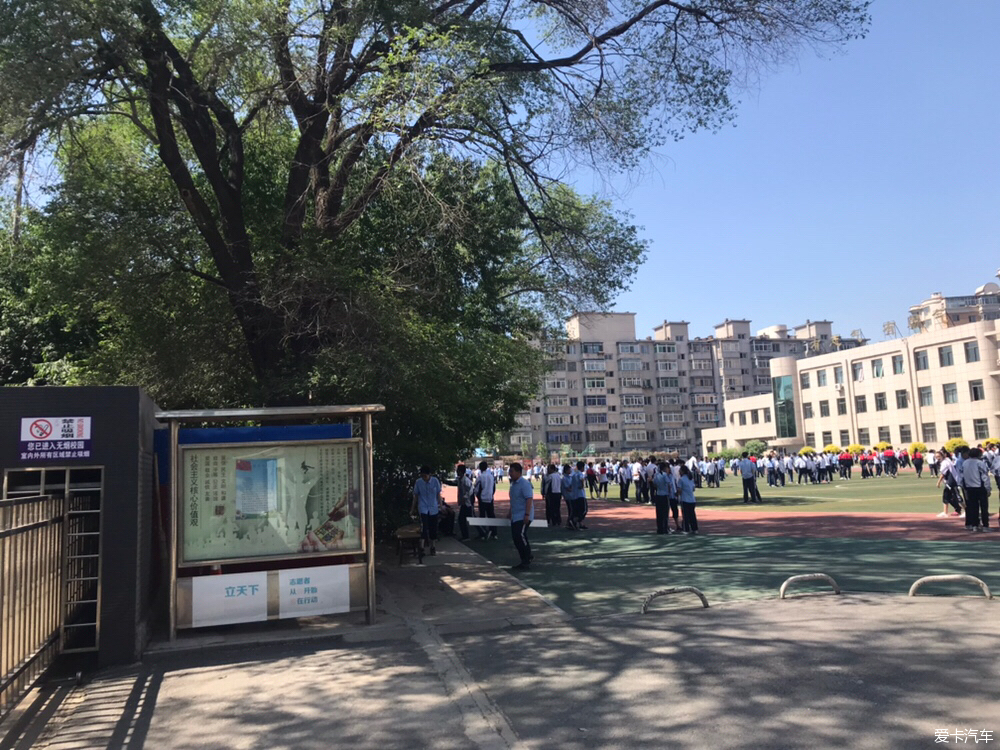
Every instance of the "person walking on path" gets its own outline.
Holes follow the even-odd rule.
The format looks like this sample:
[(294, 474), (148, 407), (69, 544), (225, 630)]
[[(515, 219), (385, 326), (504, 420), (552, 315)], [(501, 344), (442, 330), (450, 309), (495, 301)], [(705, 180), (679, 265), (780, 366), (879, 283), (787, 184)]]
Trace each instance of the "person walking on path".
[(429, 544), (429, 555), (436, 555), (436, 548), (435, 543), (438, 538), (438, 522), (439, 502), (444, 502), (440, 482), (436, 477), (432, 477), (430, 467), (425, 465), (420, 468), (420, 477), (415, 481), (411, 511), (411, 516), (416, 517), (418, 510), (421, 523), (422, 546), (426, 549)]
[(509, 517), (511, 521), (511, 527), (512, 539), (520, 558), (520, 564), (511, 567), (512, 570), (528, 570), (533, 556), (528, 539), (528, 528), (534, 516), (533, 495), (533, 489), (531, 483), (522, 476), (522, 467), (520, 463), (514, 462), (509, 466), (510, 488), (510, 504)]
[(598, 496), (607, 500), (609, 480), (609, 468), (603, 460), (600, 465), (598, 478), (599, 484)]
[(923, 454), (917, 449), (912, 455), (912, 461), (916, 474), (917, 478), (921, 478), (924, 462)]
[(467, 474), (465, 465), (461, 464), (456, 468), (457, 482), (457, 496), (459, 509), (458, 522), (461, 541), (467, 541), (470, 539), (468, 518), (473, 515), (473, 508), (472, 483)]
[[(762, 502), (756, 483), (756, 468), (753, 463), (749, 459), (748, 452), (744, 451), (742, 457), (739, 467), (743, 485), (743, 503), (758, 502)], [(681, 507), (683, 515), (683, 504)]]
[(978, 448), (972, 448), (963, 464), (962, 481), (965, 490), (966, 504), (966, 531), (990, 531), (989, 522), (988, 501), (991, 490), (990, 475), (986, 464), (982, 459), (982, 450)]
[[(495, 486), (495, 475), (487, 469), (487, 464), (484, 460), (479, 463), (479, 475), (473, 487), (473, 496), (478, 499), (479, 511), (479, 518), (495, 518), (494, 502)], [(495, 526), (479, 527), (479, 540), (497, 539), (497, 531)]]
[(549, 464), (547, 473), (543, 479), (543, 487), (542, 492), (545, 500), (546, 516), (546, 522), (550, 528), (557, 528), (561, 526), (562, 482), (562, 477), (558, 469), (554, 464)]
[(681, 477), (679, 483), (679, 497), (683, 522), (683, 531), (689, 535), (698, 535), (698, 524), (695, 509), (695, 484), (691, 477), (691, 473), (686, 465), (681, 467)]

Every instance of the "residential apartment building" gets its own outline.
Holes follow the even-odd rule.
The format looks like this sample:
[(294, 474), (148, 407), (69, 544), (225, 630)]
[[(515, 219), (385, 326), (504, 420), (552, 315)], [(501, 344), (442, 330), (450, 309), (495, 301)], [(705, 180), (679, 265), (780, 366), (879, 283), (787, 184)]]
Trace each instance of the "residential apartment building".
[(715, 327), (714, 336), (690, 339), (687, 321), (666, 322), (654, 328), (652, 337), (637, 338), (634, 313), (579, 313), (568, 319), (566, 340), (543, 342), (549, 370), (541, 394), (526, 412), (517, 415), (518, 429), (510, 435), (510, 449), (529, 454), (541, 442), (551, 451), (565, 445), (574, 450), (606, 455), (629, 452), (676, 451), (686, 456), (700, 450), (702, 431), (719, 426), (724, 401), (771, 392), (770, 360), (776, 356), (806, 357), (857, 346), (860, 342), (835, 336), (829, 321), (810, 322), (792, 329), (779, 325), (751, 334), (749, 320), (727, 320)]
[(918, 333), (952, 327), (978, 321), (1000, 319), (1000, 285), (991, 282), (983, 285), (976, 289), (973, 295), (965, 296), (944, 296), (939, 292), (933, 293), (930, 298), (909, 308), (908, 326), (911, 331)]
[(795, 452), (805, 445), (821, 448), (827, 444), (871, 446), (883, 440), (902, 447), (919, 440), (935, 447), (957, 436), (974, 443), (1000, 434), (1000, 324), (994, 319), (935, 329), (925, 333), (803, 359), (785, 357), (771, 361), (772, 394), (726, 402), (724, 426), (702, 433), (702, 449), (711, 452), (727, 447), (737, 447), (752, 438), (762, 439), (777, 448)]

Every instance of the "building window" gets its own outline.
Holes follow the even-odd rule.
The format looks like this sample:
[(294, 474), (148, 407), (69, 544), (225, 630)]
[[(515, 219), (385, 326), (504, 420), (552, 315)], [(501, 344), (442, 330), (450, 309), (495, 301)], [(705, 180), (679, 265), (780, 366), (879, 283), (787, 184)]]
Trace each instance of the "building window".
[(854, 382), (858, 382), (863, 380), (863, 363), (857, 362), (852, 364), (852, 378)]
[(875, 393), (875, 405), (876, 411), (883, 411), (887, 410), (887, 400), (885, 392)]
[(965, 352), (965, 360), (967, 363), (971, 363), (980, 361), (980, 357), (978, 343), (977, 341), (971, 341), (969, 342), (965, 342), (964, 346)]
[(847, 415), (846, 398), (842, 397), (837, 399), (837, 414), (840, 416)]
[(904, 389), (896, 391), (896, 401), (898, 409), (903, 409), (908, 408), (908, 391)]
[(764, 411), (764, 423), (771, 423), (771, 410), (769, 407), (765, 407), (763, 411)]
[(774, 399), (776, 437), (781, 438), (795, 438), (797, 434), (795, 419), (794, 390), (794, 379), (790, 376), (782, 376), (771, 379), (773, 384), (772, 390)]
[(815, 433), (805, 433), (805, 443), (807, 446), (811, 446), (815, 447)]
[(936, 425), (935, 423), (923, 423), (921, 426), (922, 441), (929, 445), (937, 442)]
[(621, 404), (623, 407), (630, 407), (643, 406), (645, 402), (645, 397), (640, 395), (621, 395)]
[(679, 387), (679, 378), (675, 377), (657, 377), (656, 382), (658, 388), (674, 388)]
[(646, 422), (646, 414), (643, 412), (624, 412), (622, 415), (624, 424), (642, 424)]
[(549, 414), (547, 417), (547, 424), (550, 426), (562, 426), (572, 424), (571, 416), (567, 414)]
[(568, 397), (563, 395), (558, 395), (554, 396), (546, 396), (546, 405), (549, 407), (564, 407), (568, 405), (569, 401)]
[(858, 437), (859, 443), (865, 446), (869, 446), (870, 442), (869, 428), (860, 428), (858, 432)]
[(860, 395), (855, 397), (855, 405), (856, 413), (865, 413), (867, 410), (866, 396)]
[(585, 415), (585, 424), (607, 424), (607, 413), (591, 413)]
[(850, 438), (848, 430), (840, 430), (839, 435), (840, 442), (842, 447), (845, 447), (850, 444)]
[(803, 417), (806, 419), (810, 419), (814, 416), (813, 412), (813, 408), (811, 403), (803, 403)]
[(772, 384), (772, 380), (770, 376), (766, 376), (757, 375), (755, 378), (755, 385), (760, 386), (769, 386)]
[(823, 387), (827, 385), (827, 373), (825, 369), (816, 371), (816, 379), (818, 387)]
[(920, 406), (933, 406), (932, 391), (932, 386), (924, 386), (918, 388), (918, 397)]
[(974, 435), (974, 439), (979, 440), (983, 440), (989, 437), (988, 419), (984, 418), (973, 419)]
[(606, 382), (605, 378), (584, 378), (584, 389), (602, 389), (606, 387)]
[(661, 372), (674, 371), (678, 370), (678, 363), (675, 361), (665, 360), (661, 360), (656, 362), (656, 369)]
[(800, 373), (800, 385), (802, 389), (806, 389), (810, 388), (810, 375), (808, 372)]
[(912, 438), (910, 426), (908, 424), (899, 426), (900, 444), (904, 445), (908, 444), (912, 442)]
[(641, 360), (635, 359), (621, 359), (618, 363), (619, 369), (622, 371), (638, 371), (642, 369), (641, 364), (642, 366)]
[(938, 348), (939, 364), (942, 367), (952, 366), (954, 363), (952, 348), (949, 344), (949, 346), (943, 346)]
[(751, 424), (759, 424), (760, 420), (758, 410), (755, 409), (751, 411)]
[(902, 355), (892, 355), (892, 364), (893, 374), (897, 375), (900, 374), (904, 374), (904, 361)]
[(832, 431), (823, 431), (822, 434), (822, 439), (823, 447), (832, 443)]
[(837, 384), (844, 384), (844, 377), (843, 368), (840, 366), (834, 366), (834, 382)]
[(823, 417), (829, 417), (830, 413), (829, 400), (822, 400), (819, 402), (820, 416)]
[(670, 423), (678, 423), (683, 422), (683, 412), (660, 412), (659, 417), (661, 422)]
[(955, 420), (953, 421), (947, 421), (946, 425), (947, 427), (947, 433), (948, 439), (957, 438), (962, 438), (961, 420)]
[(654, 351), (659, 354), (666, 353), (676, 353), (676, 345), (673, 343), (656, 343), (654, 346)]
[(881, 378), (884, 376), (883, 365), (882, 359), (875, 359), (871, 361), (872, 376), (875, 378)]
[(628, 377), (623, 377), (619, 378), (620, 386), (624, 388), (642, 388), (642, 377), (630, 376)]
[(637, 442), (639, 443), (647, 441), (647, 434), (645, 430), (625, 430), (625, 440), (629, 442)]
[(545, 389), (553, 389), (557, 390), (566, 388), (566, 379), (545, 379)]
[(691, 362), (691, 366), (693, 370), (712, 370), (712, 361), (708, 359), (692, 359)]
[(638, 344), (630, 343), (619, 343), (617, 347), (618, 354), (633, 353), (639, 353), (640, 349)]
[(914, 363), (916, 371), (920, 371), (927, 370), (929, 367), (927, 352), (925, 349), (914, 353)]
[(605, 369), (605, 363), (603, 359), (599, 360), (584, 360), (583, 365), (583, 370), (586, 372), (603, 372)]
[(878, 429), (878, 436), (879, 442), (891, 442), (890, 428), (886, 426), (879, 426)]
[(591, 407), (600, 406), (607, 406), (607, 397), (602, 395), (603, 396), (585, 396), (585, 406)]
[(985, 399), (985, 392), (984, 385), (982, 380), (974, 380), (969, 382), (970, 396), (970, 401), (981, 401)]
[(746, 413), (747, 412), (740, 412), (738, 413), (739, 423), (741, 426), (745, 426), (747, 424)]
[(582, 343), (581, 350), (583, 354), (603, 354), (603, 343), (595, 343)]
[(944, 404), (953, 404), (958, 403), (958, 397), (957, 384), (952, 383), (942, 385), (943, 388)]

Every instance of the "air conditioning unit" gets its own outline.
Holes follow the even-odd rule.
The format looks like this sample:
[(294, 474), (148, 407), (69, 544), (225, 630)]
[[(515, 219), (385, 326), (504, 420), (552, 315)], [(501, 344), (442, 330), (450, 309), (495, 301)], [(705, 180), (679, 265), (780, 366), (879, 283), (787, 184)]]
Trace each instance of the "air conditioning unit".
[(835, 391), (839, 394), (843, 394), (844, 392), (844, 385), (839, 383), (834, 385)]

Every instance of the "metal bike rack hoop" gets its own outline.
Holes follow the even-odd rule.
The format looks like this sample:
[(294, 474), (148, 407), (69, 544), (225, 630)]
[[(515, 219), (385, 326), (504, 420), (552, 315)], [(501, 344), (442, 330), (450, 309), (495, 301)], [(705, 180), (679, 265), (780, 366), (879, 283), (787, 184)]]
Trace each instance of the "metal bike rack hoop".
[(704, 608), (709, 608), (709, 604), (705, 596), (698, 588), (691, 586), (682, 586), (659, 590), (646, 597), (643, 601), (640, 613), (646, 615), (649, 604), (656, 598), (661, 596), (682, 593), (693, 593), (698, 596), (701, 601)]
[(786, 598), (786, 592), (790, 585), (808, 581), (826, 581), (831, 585), (835, 594), (841, 594), (841, 589), (835, 580), (829, 575), (822, 573), (813, 573), (809, 574), (798, 575), (790, 577), (784, 581), (779, 590), (779, 598), (782, 599)]
[(965, 574), (954, 574), (950, 575), (945, 575), (927, 576), (920, 578), (911, 585), (908, 596), (915, 596), (918, 589), (926, 583), (939, 583), (964, 582), (976, 584), (981, 588), (986, 598), (991, 599), (993, 598), (988, 585), (983, 581), (977, 577)]

